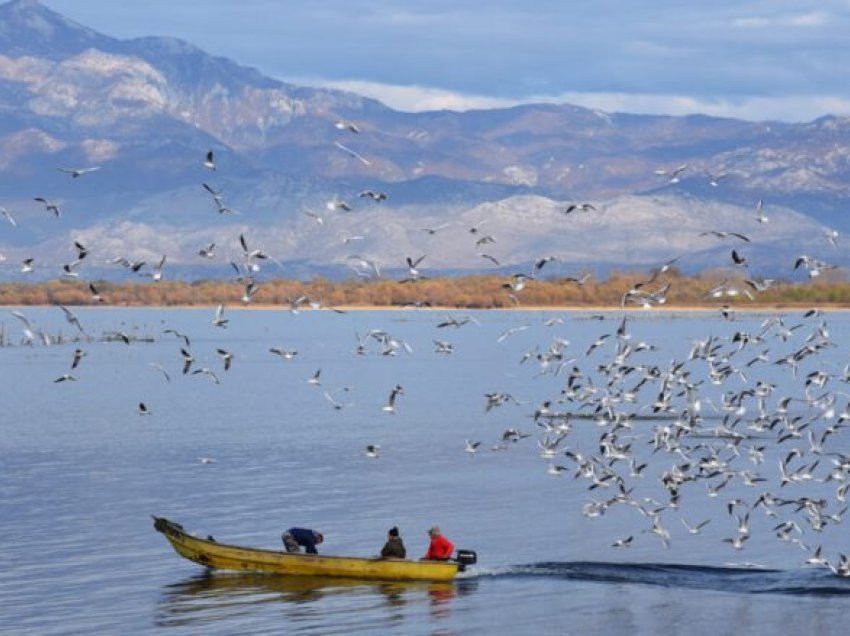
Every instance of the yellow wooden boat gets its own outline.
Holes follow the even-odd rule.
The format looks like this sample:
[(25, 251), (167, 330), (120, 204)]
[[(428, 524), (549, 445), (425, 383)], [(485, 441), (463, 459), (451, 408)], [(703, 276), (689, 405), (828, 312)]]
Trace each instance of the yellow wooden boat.
[(458, 560), (442, 561), (417, 561), (398, 559), (364, 558), (291, 553), (266, 549), (248, 548), (220, 543), (212, 539), (201, 539), (186, 532), (181, 525), (160, 517), (154, 517), (154, 529), (164, 535), (179, 555), (209, 568), (245, 572), (259, 572), (285, 575), (353, 578), (363, 580), (400, 581), (450, 581), (468, 564), (474, 563), (476, 559), (475, 553), (467, 550), (458, 551)]

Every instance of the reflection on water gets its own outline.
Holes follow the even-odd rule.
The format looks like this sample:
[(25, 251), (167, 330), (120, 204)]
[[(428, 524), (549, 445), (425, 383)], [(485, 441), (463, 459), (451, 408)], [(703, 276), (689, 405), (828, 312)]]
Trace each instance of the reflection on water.
[(441, 620), (451, 616), (452, 602), (458, 597), (474, 592), (478, 588), (475, 580), (461, 580), (454, 582), (379, 582), (367, 580), (302, 576), (283, 576), (264, 574), (232, 574), (209, 571), (165, 587), (157, 610), (156, 625), (163, 627), (202, 625), (228, 617), (232, 619), (246, 612), (254, 612), (266, 605), (277, 605), (286, 617), (296, 623), (302, 618), (309, 617), (314, 621), (317, 613), (346, 611), (351, 612), (369, 607), (373, 621), (377, 612), (388, 623), (397, 623), (407, 619), (404, 609), (410, 606), (427, 607), (431, 618)]

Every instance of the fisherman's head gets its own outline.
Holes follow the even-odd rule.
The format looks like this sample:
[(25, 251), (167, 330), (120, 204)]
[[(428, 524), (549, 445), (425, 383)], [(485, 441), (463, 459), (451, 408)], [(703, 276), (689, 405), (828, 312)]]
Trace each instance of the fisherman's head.
[(398, 528), (394, 526), (388, 531), (388, 535), (391, 537), (397, 537), (399, 536), (399, 532)]
[(323, 534), (319, 532), (315, 532), (314, 535), (316, 544), (320, 544), (323, 543), (323, 538), (324, 540)]
[(432, 526), (428, 531), (428, 533), (431, 538), (434, 538), (441, 535), (440, 528), (437, 526)]

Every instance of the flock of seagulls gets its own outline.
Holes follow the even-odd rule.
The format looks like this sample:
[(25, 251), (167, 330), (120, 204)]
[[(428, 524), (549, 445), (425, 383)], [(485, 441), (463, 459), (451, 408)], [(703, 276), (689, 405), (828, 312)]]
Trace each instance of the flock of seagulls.
[[(850, 364), (838, 373), (823, 357), (835, 347), (827, 322), (817, 310), (794, 319), (782, 314), (766, 319), (756, 331), (734, 330), (726, 335), (706, 334), (665, 364), (657, 362), (659, 350), (669, 354), (671, 343), (647, 343), (632, 336), (627, 308), (651, 309), (665, 304), (675, 282), (668, 274), (681, 255), (658, 265), (646, 278), (623, 291), (618, 323), (584, 343), (573, 343), (561, 336), (527, 351), (518, 362), (558, 387), (553, 397), (527, 409), (533, 432), (508, 427), (496, 441), (491, 451), (509, 451), (534, 439), (547, 473), (558, 478), (571, 477), (585, 485), (589, 496), (580, 508), (582, 516), (596, 520), (619, 508), (633, 516), (638, 530), (609, 543), (614, 548), (626, 550), (645, 537), (668, 547), (681, 527), (686, 535), (700, 535), (710, 525), (723, 527), (728, 535), (721, 539), (734, 551), (744, 551), (757, 526), (773, 534), (778, 542), (804, 552), (803, 565), (826, 568), (840, 576), (850, 576), (848, 556), (825, 557), (818, 538), (843, 522), (850, 488), (850, 454), (831, 447), (850, 423), (850, 402), (840, 407), (850, 394)], [(707, 297), (726, 301), (754, 298), (776, 282), (750, 274), (755, 265), (744, 249), (753, 242), (747, 230), (709, 229), (700, 234), (715, 241), (732, 241), (729, 266), (746, 270), (745, 287), (725, 281), (711, 290)], [(242, 303), (250, 305), (259, 285), (256, 275), (272, 256), (240, 233), (241, 262), (230, 263), (243, 287)], [(379, 328), (357, 336), (354, 355), (413, 355), (411, 344)], [(188, 335), (169, 328), (162, 333), (176, 338), (182, 375), (203, 377), (218, 385), (223, 379), (210, 367), (200, 366)], [(517, 306), (523, 293), (557, 257), (537, 257), (530, 271), (507, 276), (502, 288)], [(153, 265), (121, 256), (114, 263), (155, 283), (165, 279), (166, 254)], [(499, 259), (481, 250), (498, 243), (497, 236), (484, 232), (485, 219), (466, 229), (476, 254), (498, 266)], [(722, 502), (723, 517), (691, 521), (682, 514), (683, 502), (695, 501), (702, 510), (701, 499)], [(352, 388), (323, 389), (320, 368), (304, 382), (318, 389), (336, 412), (353, 405), (343, 397)], [(21, 324), (24, 344), (53, 344), (50, 337), (19, 310), (10, 312)], [(512, 405), (522, 409), (530, 404), (501, 389), (484, 395), (484, 414)], [(442, 334), (480, 325), (473, 314), (438, 317), (433, 327)], [(427, 278), (422, 269), (428, 254), (405, 256), (403, 284), (414, 284)], [(355, 276), (381, 278), (381, 267), (370, 257), (351, 255), (347, 260)], [(63, 266), (62, 277), (77, 278), (90, 250), (79, 241), (73, 242), (74, 260)], [(67, 367), (52, 382), (73, 384), (87, 354), (77, 346)], [(800, 255), (792, 269), (803, 268), (811, 279), (834, 267), (818, 257)], [(494, 345), (536, 334), (537, 326), (529, 322), (506, 329), (496, 337)], [(396, 383), (378, 412), (393, 416), (401, 407), (405, 389)], [(239, 214), (227, 205), (222, 191), (206, 182), (201, 184), (220, 214)], [(303, 307), (323, 308), (319, 299), (287, 298), (286, 308), (296, 316)], [(601, 205), (579, 201), (564, 208), (563, 215), (599, 213)], [(687, 164), (654, 171), (670, 183), (678, 183), (689, 168)], [(434, 354), (447, 358), (456, 354), (449, 337), (433, 338)], [(237, 355), (221, 347), (214, 347), (224, 376), (231, 370)], [(232, 323), (223, 302), (216, 307), (210, 324), (225, 330)], [(59, 306), (67, 323), (81, 336), (88, 336), (82, 321), (67, 307)], [(267, 352), (287, 362), (300, 355), (294, 347), (273, 346)], [(338, 140), (333, 145), (347, 156), (369, 167), (373, 162)], [(337, 196), (327, 203), (328, 212), (348, 213), (353, 207)], [(388, 199), (387, 193), (369, 188), (357, 196), (378, 204)], [(34, 198), (55, 218), (62, 216), (60, 204), (40, 196)], [(465, 439), (463, 451), (474, 458), (483, 450), (482, 440)], [(101, 169), (96, 167), (59, 169), (75, 180)], [(362, 129), (354, 122), (339, 120), (334, 127), (347, 134), (358, 135)], [(782, 394), (769, 375), (782, 372), (793, 389)], [(735, 308), (724, 304), (719, 313), (731, 326), (739, 321)], [(218, 174), (219, 168), (212, 150), (201, 161), (202, 168)], [(370, 460), (379, 460), (381, 446), (369, 443), (361, 453)], [(432, 236), (453, 226), (451, 222), (417, 229)], [(594, 443), (587, 448), (576, 428), (595, 430)], [(759, 224), (769, 223), (761, 199), (752, 220)], [(200, 258), (215, 258), (215, 242), (198, 248)], [(124, 332), (113, 332), (108, 339), (130, 345), (134, 340)], [(92, 303), (105, 302), (95, 285), (88, 283)], [(140, 400), (136, 410), (141, 417), (154, 414), (146, 402)], [(831, 230), (825, 237), (830, 247), (838, 246), (839, 234)], [(34, 258), (21, 262), (21, 273), (33, 272)], [(169, 371), (158, 362), (151, 364), (170, 383)], [(564, 319), (550, 318), (543, 327), (560, 328)], [(18, 225), (11, 213), (0, 207), (3, 216), (13, 228)], [(567, 279), (580, 286), (588, 282), (590, 274)], [(717, 187), (726, 174), (709, 175), (711, 186)], [(201, 464), (214, 464), (213, 457), (200, 457)], [(320, 214), (310, 213), (317, 224), (324, 224)], [(732, 486), (738, 495), (724, 501)], [(363, 238), (349, 235), (346, 244)], [(601, 315), (600, 328), (610, 317)]]

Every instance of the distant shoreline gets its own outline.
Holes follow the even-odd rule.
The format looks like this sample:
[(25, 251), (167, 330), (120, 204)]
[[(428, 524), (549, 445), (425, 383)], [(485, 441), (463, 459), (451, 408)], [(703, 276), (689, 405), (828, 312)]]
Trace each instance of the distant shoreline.
[[(635, 306), (627, 307), (615, 305), (529, 305), (510, 307), (467, 307), (437, 306), (421, 307), (389, 305), (341, 305), (316, 309), (309, 307), (300, 307), (297, 313), (323, 312), (408, 311), (437, 312), (497, 311), (506, 312), (541, 312), (598, 313), (602, 312), (631, 313), (650, 315), (654, 313), (718, 313), (722, 306), (698, 305), (675, 305), (653, 306), (650, 310)], [(730, 313), (752, 313), (804, 311), (817, 310), (823, 312), (850, 311), (850, 304), (834, 303), (828, 305), (783, 303), (777, 304), (759, 304), (749, 303), (745, 306), (725, 306)], [(76, 309), (94, 308), (99, 309), (194, 309), (214, 311), (219, 305), (202, 303), (196, 304), (101, 304), (67, 304)], [(282, 304), (234, 304), (225, 304), (226, 310), (234, 311), (239, 310), (276, 311), (291, 312), (290, 307)], [(9, 309), (24, 307), (41, 308), (55, 307), (64, 303), (41, 303), (37, 304), (0, 304), (0, 308)]]

